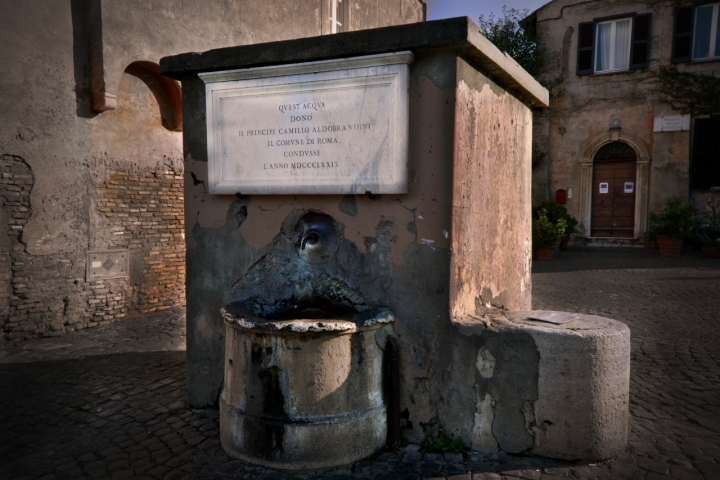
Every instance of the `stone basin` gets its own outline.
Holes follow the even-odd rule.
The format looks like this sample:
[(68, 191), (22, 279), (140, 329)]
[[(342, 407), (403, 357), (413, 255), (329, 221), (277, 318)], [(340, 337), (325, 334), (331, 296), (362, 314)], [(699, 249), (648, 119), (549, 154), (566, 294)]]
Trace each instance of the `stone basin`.
[[(382, 347), (394, 315), (385, 308), (370, 308), (337, 310), (325, 305), (294, 305), (268, 309), (250, 302), (229, 304), (221, 310), (226, 326), (226, 357), (224, 386), (220, 399), (220, 430), (222, 447), (233, 457), (271, 468), (294, 470), (323, 468), (348, 464), (371, 455), (384, 446), (387, 432), (386, 410), (382, 388)], [(260, 310), (265, 316), (255, 315)], [(333, 318), (326, 318), (334, 311)]]

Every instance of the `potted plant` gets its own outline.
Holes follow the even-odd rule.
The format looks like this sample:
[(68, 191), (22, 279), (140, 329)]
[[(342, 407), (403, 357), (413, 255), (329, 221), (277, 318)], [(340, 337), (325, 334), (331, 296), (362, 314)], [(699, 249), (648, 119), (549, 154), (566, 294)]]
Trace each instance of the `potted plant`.
[(713, 236), (704, 230), (699, 236), (699, 239), (701, 243), (701, 249), (705, 258), (715, 258), (718, 256), (718, 252), (720, 252), (720, 232), (716, 232)]
[(568, 214), (566, 207), (563, 205), (555, 202), (545, 201), (540, 204), (539, 208), (543, 208), (546, 210), (548, 219), (551, 223), (556, 224), (560, 219), (564, 219), (566, 223), (566, 229), (560, 237), (560, 249), (565, 249), (568, 245), (572, 235), (577, 233), (578, 220)]
[(679, 256), (682, 249), (683, 241), (691, 238), (696, 235), (698, 229), (697, 208), (691, 204), (683, 205), (680, 200), (668, 200), (665, 205), (663, 210), (660, 214), (650, 213), (650, 222), (649, 237), (656, 240), (661, 256), (666, 257)]
[(559, 239), (564, 236), (567, 228), (567, 221), (563, 218), (559, 218), (552, 220), (548, 214), (547, 208), (541, 206), (533, 210), (532, 229), (533, 255), (533, 260), (552, 260), (556, 244)]
[(720, 197), (716, 198), (711, 198), (704, 203), (704, 211), (701, 220), (702, 225), (698, 236), (703, 254), (704, 258), (716, 258), (720, 249)]
[(577, 230), (578, 220), (568, 214), (566, 218), (567, 226), (565, 234), (561, 239), (560, 246), (561, 249), (565, 249), (567, 248), (571, 238), (571, 236), (578, 233)]

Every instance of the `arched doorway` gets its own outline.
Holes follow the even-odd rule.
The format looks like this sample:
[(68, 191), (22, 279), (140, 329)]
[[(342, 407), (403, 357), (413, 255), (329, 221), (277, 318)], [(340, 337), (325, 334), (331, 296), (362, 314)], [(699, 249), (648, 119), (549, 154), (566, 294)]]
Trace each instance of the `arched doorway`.
[(594, 157), (593, 167), (591, 219), (591, 237), (633, 238), (635, 233), (636, 177), (637, 165), (637, 157), (635, 151), (627, 144), (619, 141), (615, 141), (602, 147)]

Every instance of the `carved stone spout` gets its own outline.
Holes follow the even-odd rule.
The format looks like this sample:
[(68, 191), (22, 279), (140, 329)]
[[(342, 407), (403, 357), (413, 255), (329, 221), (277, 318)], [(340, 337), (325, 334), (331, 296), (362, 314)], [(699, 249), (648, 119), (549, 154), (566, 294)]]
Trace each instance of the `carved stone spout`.
[(295, 226), (295, 231), (294, 241), (296, 250), (298, 254), (302, 259), (311, 264), (315, 264), (327, 262), (334, 256), (338, 249), (339, 243), (339, 236), (338, 227), (333, 218), (326, 214), (318, 212), (309, 212), (302, 217)]

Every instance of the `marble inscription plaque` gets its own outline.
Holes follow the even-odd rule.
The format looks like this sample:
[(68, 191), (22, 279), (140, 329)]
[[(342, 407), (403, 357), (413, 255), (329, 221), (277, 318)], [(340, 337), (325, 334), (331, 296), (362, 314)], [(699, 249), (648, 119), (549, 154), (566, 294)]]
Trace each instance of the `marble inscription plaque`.
[(330, 194), (407, 193), (408, 103), (408, 66), (414, 57), (408, 52), (345, 59), (199, 74), (206, 86), (209, 176), (209, 192), (216, 194)]
[(655, 117), (654, 122), (654, 132), (663, 132), (686, 131), (690, 130), (690, 115), (678, 115), (676, 116), (663, 116)]

